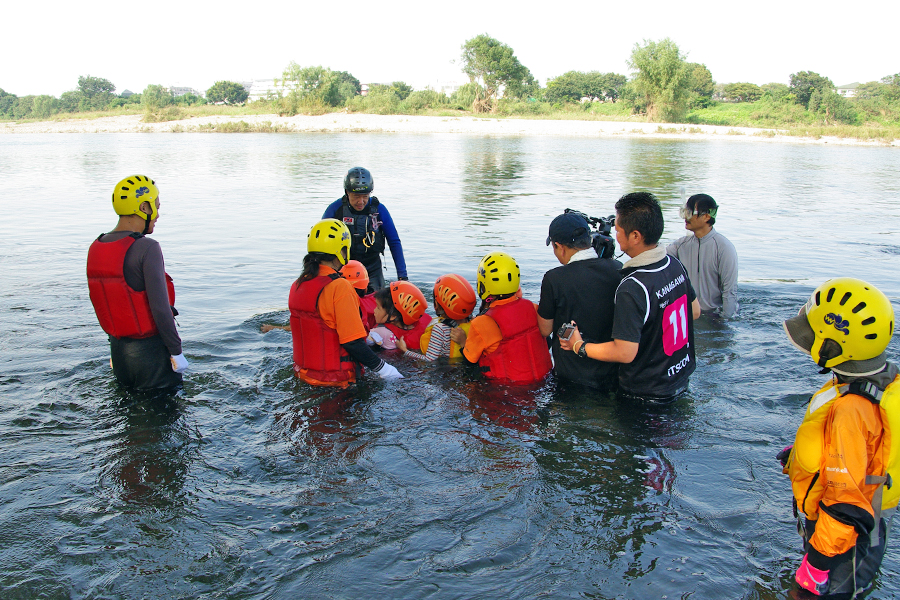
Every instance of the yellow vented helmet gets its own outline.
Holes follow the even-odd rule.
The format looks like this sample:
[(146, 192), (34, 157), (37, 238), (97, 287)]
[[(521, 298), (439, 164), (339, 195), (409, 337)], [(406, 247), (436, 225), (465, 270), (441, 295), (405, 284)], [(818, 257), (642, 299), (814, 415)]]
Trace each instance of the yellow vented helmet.
[[(117, 183), (112, 194), (112, 202), (115, 213), (122, 216), (131, 215), (136, 215), (148, 221), (156, 220), (158, 213), (156, 202), (159, 196), (159, 191), (154, 181), (143, 175), (134, 175), (125, 178)], [(150, 216), (138, 209), (143, 202), (148, 202), (151, 208)]]
[(492, 252), (483, 257), (478, 266), (477, 275), (478, 295), (483, 300), (491, 296), (496, 296), (512, 294), (518, 291), (520, 284), (520, 270), (514, 258), (504, 252)]
[[(325, 219), (318, 222), (312, 227), (308, 236), (307, 252), (316, 252), (335, 255), (342, 265), (346, 264), (349, 257), (351, 238), (349, 230), (344, 223), (335, 219)], [(341, 252), (342, 247), (348, 249), (346, 254)]]
[[(836, 278), (825, 282), (813, 292), (808, 302), (802, 307), (798, 316), (786, 321), (785, 328), (792, 342), (810, 355), (819, 366), (832, 369), (839, 373), (857, 375), (876, 373), (884, 363), (883, 353), (887, 347), (893, 334), (894, 314), (890, 301), (882, 292), (867, 282), (853, 278)], [(846, 368), (838, 367), (847, 363)]]

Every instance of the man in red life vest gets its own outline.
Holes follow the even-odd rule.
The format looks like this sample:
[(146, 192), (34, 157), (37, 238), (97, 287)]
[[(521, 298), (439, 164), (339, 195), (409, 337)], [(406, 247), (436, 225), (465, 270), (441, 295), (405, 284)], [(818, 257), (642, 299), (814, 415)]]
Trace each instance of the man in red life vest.
[(116, 184), (112, 196), (113, 207), (120, 218), (114, 230), (98, 236), (89, 249), (87, 264), (87, 276), (91, 301), (100, 324), (109, 337), (112, 367), (117, 381), (123, 385), (139, 389), (173, 388), (182, 384), (182, 374), (188, 367), (174, 319), (177, 312), (174, 307), (175, 293), (173, 281), (165, 271), (163, 256), (158, 243), (146, 236), (153, 233), (159, 214), (159, 191), (154, 181), (143, 175), (132, 175)]

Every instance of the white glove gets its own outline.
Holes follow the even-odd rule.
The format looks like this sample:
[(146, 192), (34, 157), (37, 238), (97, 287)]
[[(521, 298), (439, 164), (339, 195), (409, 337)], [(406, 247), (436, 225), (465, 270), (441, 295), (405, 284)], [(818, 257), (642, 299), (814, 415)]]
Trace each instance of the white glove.
[(375, 371), (381, 378), (385, 380), (389, 380), (402, 379), (403, 375), (393, 366), (386, 362), (384, 364), (380, 369)]
[(185, 372), (188, 368), (189, 364), (183, 353), (176, 356), (171, 356), (171, 362), (173, 371), (180, 374)]
[(381, 346), (383, 343), (383, 339), (376, 331), (371, 331), (366, 339), (367, 345), (376, 345)]

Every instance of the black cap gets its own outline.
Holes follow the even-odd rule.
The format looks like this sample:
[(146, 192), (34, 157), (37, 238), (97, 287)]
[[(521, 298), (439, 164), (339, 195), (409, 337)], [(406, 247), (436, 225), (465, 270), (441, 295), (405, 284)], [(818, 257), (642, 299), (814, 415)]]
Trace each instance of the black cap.
[(556, 217), (551, 223), (549, 229), (549, 235), (546, 241), (546, 245), (550, 245), (551, 241), (563, 244), (571, 247), (574, 241), (589, 233), (590, 230), (588, 222), (580, 215), (575, 213), (565, 213)]

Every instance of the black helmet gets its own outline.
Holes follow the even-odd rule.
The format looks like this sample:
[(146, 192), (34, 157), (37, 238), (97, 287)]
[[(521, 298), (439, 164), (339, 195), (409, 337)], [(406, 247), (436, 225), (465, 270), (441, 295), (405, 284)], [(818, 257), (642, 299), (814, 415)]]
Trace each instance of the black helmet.
[(374, 187), (373, 179), (371, 174), (367, 169), (360, 167), (355, 167), (350, 169), (344, 179), (344, 191), (350, 193), (358, 193), (363, 194), (372, 192)]

